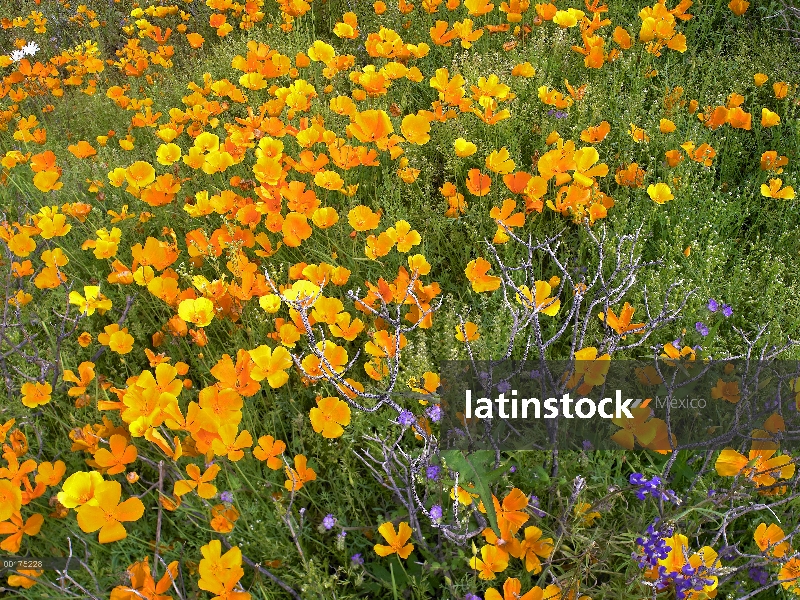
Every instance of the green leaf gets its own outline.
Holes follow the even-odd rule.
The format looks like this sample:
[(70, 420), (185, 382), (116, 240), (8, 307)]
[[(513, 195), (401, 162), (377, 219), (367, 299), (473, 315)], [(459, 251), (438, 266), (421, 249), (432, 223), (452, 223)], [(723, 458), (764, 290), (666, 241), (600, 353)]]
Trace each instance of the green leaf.
[(466, 487), (466, 482), (472, 482), (486, 510), (486, 515), (493, 530), (499, 531), (490, 485), (501, 477), (505, 471), (505, 466), (493, 470), (494, 454), (491, 450), (478, 450), (466, 456), (461, 450), (448, 450), (441, 453), (448, 467), (458, 472), (461, 486)]
[(533, 477), (539, 479), (545, 483), (545, 484), (549, 484), (550, 480), (550, 477), (546, 470), (540, 465), (535, 465), (532, 469), (533, 473)]

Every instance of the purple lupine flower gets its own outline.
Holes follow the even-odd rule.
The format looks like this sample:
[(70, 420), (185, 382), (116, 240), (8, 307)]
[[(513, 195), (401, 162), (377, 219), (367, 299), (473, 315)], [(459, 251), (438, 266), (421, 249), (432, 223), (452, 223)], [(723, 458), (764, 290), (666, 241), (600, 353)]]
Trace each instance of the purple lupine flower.
[(640, 489), (636, 490), (636, 495), (639, 500), (644, 500), (648, 494), (653, 496), (654, 498), (666, 501), (668, 500), (678, 504), (679, 500), (676, 495), (672, 490), (661, 491), (662, 480), (657, 475), (648, 480), (641, 473), (634, 473), (629, 476), (629, 482)]
[(436, 404), (431, 406), (427, 409), (426, 413), (430, 419), (434, 422), (439, 422), (442, 417), (442, 410), (440, 405)]
[(401, 426), (406, 427), (412, 425), (415, 421), (414, 415), (411, 411), (407, 410), (403, 410), (398, 417), (398, 422)]
[(769, 581), (769, 576), (768, 572), (760, 567), (753, 567), (748, 570), (748, 574), (750, 578), (760, 586), (765, 586)]
[[(658, 524), (659, 519), (657, 518), (648, 527), (644, 536), (638, 537), (635, 541), (636, 544), (642, 547), (641, 554), (637, 553), (632, 553), (632, 558), (638, 561), (639, 567), (643, 569), (649, 568), (658, 565), (658, 561), (665, 559), (668, 555), (671, 547), (667, 545), (665, 539), (671, 537), (672, 533), (672, 527), (663, 527)], [(662, 577), (666, 567), (659, 566), (659, 576)]]
[(496, 387), (498, 391), (498, 392), (503, 393), (509, 392), (511, 389), (511, 385), (507, 381), (503, 381), (503, 382), (498, 383)]
[(232, 492), (228, 491), (224, 491), (220, 493), (220, 499), (222, 502), (231, 503), (233, 502), (233, 496)]
[(703, 323), (701, 322), (697, 322), (696, 325), (696, 330), (704, 337), (708, 335), (709, 333), (708, 327)]
[(726, 304), (724, 304), (722, 308), (722, 312), (723, 314), (726, 318), (732, 316), (733, 312), (732, 307)]
[(361, 553), (355, 553), (351, 558), (351, 562), (355, 565), (363, 565), (364, 563), (364, 559)]
[(430, 510), (430, 515), (432, 520), (437, 521), (441, 521), (443, 514), (443, 510), (441, 505), (433, 505)]
[(335, 526), (337, 520), (332, 514), (328, 514), (322, 519), (322, 524), (325, 529), (329, 531)]
[(639, 567), (644, 569), (658, 566), (658, 579), (655, 584), (659, 587), (674, 583), (676, 592), (676, 596), (679, 600), (683, 600), (690, 595), (692, 591), (702, 591), (704, 587), (712, 585), (715, 581), (707, 577), (713, 574), (712, 570), (704, 565), (694, 568), (688, 563), (683, 566), (679, 572), (666, 573), (666, 567), (658, 564), (659, 560), (665, 559), (672, 548), (667, 545), (665, 540), (674, 534), (671, 526), (660, 525), (657, 517), (653, 523), (649, 525), (645, 534), (634, 541), (641, 547), (641, 553), (632, 553), (632, 558), (638, 561)]
[(437, 465), (429, 465), (426, 470), (426, 477), (430, 480), (436, 480), (439, 478), (441, 467)]
[(708, 310), (711, 312), (715, 312), (719, 309), (719, 305), (717, 301), (715, 299), (711, 298), (710, 298), (708, 302)]

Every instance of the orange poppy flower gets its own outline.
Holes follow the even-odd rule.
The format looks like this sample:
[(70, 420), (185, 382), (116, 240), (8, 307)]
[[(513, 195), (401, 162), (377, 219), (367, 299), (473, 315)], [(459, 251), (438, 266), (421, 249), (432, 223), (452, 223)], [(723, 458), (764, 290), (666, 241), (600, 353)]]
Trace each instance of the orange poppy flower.
[(282, 227), (282, 232), (284, 236), (283, 243), (289, 247), (297, 247), (301, 245), (302, 241), (308, 239), (312, 233), (312, 229), (308, 223), (306, 215), (296, 212), (289, 212), (284, 221)]
[(134, 343), (134, 338), (128, 332), (128, 328), (120, 329), (116, 323), (105, 327), (104, 332), (98, 335), (98, 342), (103, 345), (108, 346), (110, 350), (119, 354), (127, 354), (132, 350)]
[(312, 469), (307, 467), (307, 458), (303, 455), (297, 455), (294, 459), (295, 468), (285, 467), (286, 477), (285, 488), (291, 492), (299, 491), (306, 483), (316, 480), (316, 472)]
[(470, 567), (478, 571), (478, 578), (485, 580), (491, 580), (496, 578), (496, 574), (505, 570), (508, 566), (508, 553), (493, 545), (486, 545), (481, 548), (481, 559), (474, 555), (470, 560)]
[(738, 382), (734, 381), (726, 382), (720, 378), (719, 378), (717, 383), (711, 391), (712, 399), (723, 399), (728, 402), (733, 403), (738, 403), (740, 399), (740, 392)]
[(317, 407), (311, 408), (309, 416), (314, 432), (321, 433), (324, 438), (333, 438), (340, 437), (343, 433), (343, 427), (349, 425), (351, 418), (351, 412), (349, 407), (346, 402), (334, 397), (317, 398)]
[(126, 469), (126, 465), (135, 461), (137, 457), (137, 448), (133, 445), (128, 445), (127, 440), (124, 436), (116, 434), (109, 438), (109, 449), (101, 448), (94, 455), (94, 460), (100, 468), (106, 469), (105, 474), (112, 475), (123, 473)]
[(528, 498), (522, 491), (517, 488), (513, 488), (503, 499), (502, 504), (493, 495), (493, 503), (502, 537), (506, 537), (506, 532), (513, 536), (530, 517), (524, 510), (528, 504)]
[(418, 114), (414, 115), (407, 115), (403, 118), (401, 126), (401, 132), (408, 142), (418, 145), (423, 145), (430, 140), (430, 131), (431, 127), (429, 118), (424, 114)]
[(212, 450), (216, 456), (225, 456), (231, 461), (235, 462), (244, 457), (243, 448), (250, 448), (253, 443), (252, 436), (246, 429), (239, 432), (237, 424), (227, 423), (220, 426), (218, 430), (219, 438), (212, 440)]
[(144, 513), (144, 504), (137, 498), (133, 496), (120, 504), (121, 490), (121, 484), (116, 481), (106, 481), (96, 487), (94, 496), (96, 504), (87, 503), (77, 508), (77, 521), (82, 531), (89, 533), (100, 530), (98, 541), (103, 544), (121, 540), (127, 537), (127, 533), (122, 523), (136, 521), (141, 518)]
[(22, 395), (22, 403), (29, 408), (34, 408), (49, 403), (51, 399), (52, 387), (50, 383), (26, 382), (21, 387), (20, 391)]
[(287, 371), (293, 364), (291, 356), (285, 348), (279, 346), (273, 350), (266, 345), (262, 345), (249, 351), (249, 355), (254, 364), (250, 374), (251, 378), (256, 381), (260, 381), (266, 378), (271, 388), (275, 389), (280, 387), (288, 381), (289, 377)]
[(68, 150), (75, 156), (80, 159), (84, 159), (97, 154), (96, 150), (87, 142), (82, 140), (76, 144), (68, 146)]
[(762, 127), (772, 127), (777, 125), (781, 122), (780, 116), (776, 113), (766, 108), (762, 108), (762, 114), (761, 123)]
[(589, 127), (582, 131), (580, 138), (582, 141), (590, 143), (598, 143), (603, 141), (610, 131), (610, 125), (607, 121), (603, 121), (598, 125)]
[(278, 470), (283, 464), (279, 457), (286, 449), (286, 445), (283, 441), (274, 439), (271, 435), (259, 437), (258, 444), (253, 450), (253, 454), (255, 458), (261, 461), (266, 461), (267, 466), (273, 470)]
[(376, 544), (373, 549), (379, 556), (385, 557), (396, 553), (399, 558), (406, 559), (414, 549), (414, 545), (408, 542), (413, 532), (411, 528), (407, 522), (400, 522), (396, 532), (394, 525), (390, 522), (386, 522), (378, 528), (379, 533), (385, 538), (389, 545)]
[(113, 588), (109, 597), (113, 600), (137, 600), (143, 597), (153, 600), (165, 600), (169, 597), (166, 593), (178, 578), (178, 561), (174, 561), (168, 564), (165, 573), (158, 582), (154, 580), (151, 569), (148, 564), (148, 559), (146, 556), (143, 561), (135, 563), (129, 566), (126, 572), (130, 577), (130, 584)]
[(9, 479), (0, 479), (0, 521), (4, 521), (10, 518), (16, 512), (20, 510), (22, 498), (21, 490), (18, 485), (14, 485)]
[(54, 170), (47, 170), (36, 173), (33, 179), (34, 186), (42, 192), (46, 192), (60, 190), (63, 186), (63, 182), (59, 181), (60, 173)]
[(180, 302), (178, 309), (178, 314), (184, 321), (192, 323), (200, 327), (204, 327), (210, 324), (213, 319), (215, 310), (213, 302), (206, 298), (199, 298), (195, 299), (187, 299)]
[(202, 47), (204, 40), (203, 36), (197, 33), (194, 32), (186, 34), (186, 38), (190, 46), (195, 49)]
[(44, 516), (37, 513), (30, 516), (27, 521), (23, 521), (22, 515), (18, 511), (10, 516), (10, 521), (0, 522), (0, 535), (8, 535), (0, 544), (0, 549), (10, 553), (15, 554), (19, 551), (21, 544), (23, 535), (33, 536), (38, 534), (44, 521)]
[(493, 291), (499, 289), (501, 282), (501, 278), (486, 274), (491, 267), (491, 263), (480, 257), (469, 262), (465, 270), (465, 274), (472, 285), (473, 291), (478, 292)]
[[(545, 588), (535, 586), (523, 595), (522, 593), (521, 582), (515, 578), (509, 578), (504, 582), (503, 589), (503, 596), (494, 588), (487, 589), (485, 595), (485, 600), (559, 600), (562, 596), (560, 588), (553, 584), (549, 585)], [(564, 598), (571, 598), (571, 596), (567, 596)], [(587, 597), (581, 596), (582, 599)]]
[(239, 511), (233, 506), (222, 504), (218, 504), (211, 508), (211, 517), (210, 526), (216, 531), (223, 534), (230, 533), (233, 529), (235, 523), (239, 517)]
[(768, 552), (772, 556), (780, 558), (784, 556), (791, 548), (789, 542), (785, 540), (785, 532), (777, 525), (771, 523), (768, 527), (765, 523), (761, 523), (756, 529), (754, 533), (754, 540), (759, 548), (763, 552)]
[(788, 165), (788, 157), (784, 156), (778, 157), (778, 153), (775, 151), (765, 151), (762, 155), (760, 165), (761, 170), (770, 171), (780, 175), (783, 171), (782, 167)]
[(510, 238), (509, 234), (507, 233), (506, 228), (511, 229), (524, 226), (525, 222), (525, 212), (519, 212), (512, 214), (516, 206), (516, 202), (510, 199), (506, 199), (503, 204), (502, 208), (493, 207), (490, 212), (490, 216), (497, 224), (497, 230), (493, 239), (493, 243), (498, 244), (507, 242)]
[(476, 168), (472, 168), (468, 173), (466, 184), (469, 191), (472, 194), (480, 197), (485, 196), (489, 193), (491, 186), (491, 178), (487, 175), (482, 174), (480, 170)]
[(524, 538), (521, 542), (513, 543), (509, 549), (509, 553), (513, 556), (524, 560), (525, 564), (526, 570), (535, 574), (541, 573), (542, 569), (540, 558), (548, 558), (552, 553), (554, 549), (554, 543), (552, 538), (542, 538), (543, 532), (537, 527), (532, 526), (524, 528)]
[(792, 186), (781, 187), (783, 181), (779, 178), (769, 179), (769, 185), (765, 184), (762, 184), (760, 189), (762, 196), (780, 199), (791, 199), (795, 198), (795, 192)]
[[(618, 318), (609, 307), (607, 315), (602, 312), (597, 315), (602, 320), (618, 334), (623, 335), (632, 331), (639, 334), (643, 334), (645, 323), (637, 323), (631, 324), (631, 320), (635, 309), (626, 301)], [(634, 331), (640, 329), (642, 331)]]
[(494, 151), (487, 157), (485, 163), (487, 168), (496, 173), (504, 175), (510, 174), (513, 170), (515, 166), (514, 162), (510, 157), (508, 150), (504, 146), (500, 150)]
[(190, 479), (186, 480), (176, 480), (174, 487), (173, 494), (179, 497), (191, 491), (196, 489), (199, 496), (206, 499), (214, 497), (217, 492), (217, 487), (209, 482), (214, 480), (220, 469), (219, 464), (214, 464), (207, 468), (205, 472), (201, 475), (199, 467), (193, 464), (189, 464), (186, 468), (186, 472)]
[(385, 140), (394, 130), (388, 115), (382, 110), (366, 110), (368, 111), (358, 112), (352, 118), (352, 122), (346, 129), (362, 143), (371, 142), (377, 142), (381, 140)]
[(369, 207), (362, 205), (358, 205), (349, 211), (348, 216), (348, 220), (352, 228), (356, 231), (362, 232), (374, 229), (378, 227), (380, 216), (379, 214), (373, 212)]
[(737, 16), (741, 16), (748, 10), (750, 3), (746, 0), (731, 0), (728, 5), (731, 11)]
[(755, 442), (747, 457), (730, 448), (725, 448), (720, 454), (715, 464), (716, 472), (722, 476), (735, 476), (742, 474), (748, 479), (755, 483), (757, 487), (767, 487), (772, 485), (780, 479), (789, 479), (794, 475), (795, 467), (790, 456), (785, 455), (775, 456), (776, 448), (761, 447), (769, 444)]
[(37, 469), (37, 474), (35, 480), (37, 484), (41, 483), (49, 487), (53, 487), (59, 484), (66, 471), (66, 465), (63, 461), (59, 460), (54, 463), (50, 463), (49, 461), (40, 463)]
[(463, 326), (459, 325), (455, 325), (456, 335), (456, 339), (461, 342), (474, 341), (480, 338), (480, 334), (478, 332), (478, 325), (470, 321), (466, 321)]

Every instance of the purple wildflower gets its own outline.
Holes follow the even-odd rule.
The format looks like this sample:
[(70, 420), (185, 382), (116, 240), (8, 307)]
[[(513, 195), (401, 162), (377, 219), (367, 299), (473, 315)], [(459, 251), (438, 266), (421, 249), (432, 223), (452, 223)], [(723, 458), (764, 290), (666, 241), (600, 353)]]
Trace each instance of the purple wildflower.
[(633, 485), (637, 487), (636, 495), (639, 500), (644, 500), (648, 494), (653, 496), (654, 498), (666, 501), (670, 500), (676, 502), (677, 498), (675, 494), (672, 490), (661, 491), (662, 480), (657, 475), (648, 480), (641, 473), (632, 473), (629, 477), (629, 482)]
[(769, 576), (768, 572), (760, 567), (753, 567), (748, 570), (748, 574), (750, 578), (760, 586), (765, 586), (769, 581)]
[(529, 506), (534, 514), (541, 519), (543, 517), (547, 514), (539, 508), (540, 504), (540, 501), (538, 497), (532, 494), (529, 499)]
[(711, 298), (710, 298), (708, 302), (708, 310), (711, 312), (715, 312), (719, 309), (719, 305), (717, 301), (715, 299)]
[(701, 322), (697, 322), (696, 325), (696, 330), (704, 337), (708, 335), (709, 333), (708, 327), (703, 323)]
[(732, 316), (733, 312), (732, 307), (726, 304), (724, 304), (722, 310), (723, 315), (727, 318), (728, 317)]
[(498, 383), (496, 387), (498, 391), (499, 392), (504, 394), (505, 393), (511, 390), (511, 385), (507, 381), (503, 381), (503, 382)]
[(426, 477), (430, 480), (436, 480), (439, 478), (441, 467), (437, 465), (429, 465), (426, 470)]
[(443, 510), (441, 505), (433, 505), (430, 510), (430, 516), (432, 520), (437, 521), (441, 521), (443, 514)]
[(398, 417), (398, 421), (401, 426), (406, 427), (412, 425), (415, 421), (414, 415), (411, 411), (407, 410), (403, 410)]
[(327, 514), (322, 521), (322, 524), (325, 529), (329, 531), (335, 526), (337, 519), (331, 514)]
[(220, 493), (220, 499), (222, 502), (231, 503), (233, 502), (233, 496), (232, 492), (228, 491), (224, 491)]
[(363, 565), (364, 563), (364, 559), (361, 553), (355, 553), (351, 558), (351, 562), (355, 565)]
[(426, 412), (429, 417), (433, 422), (437, 422), (441, 420), (442, 416), (442, 410), (440, 405), (436, 404), (429, 407)]

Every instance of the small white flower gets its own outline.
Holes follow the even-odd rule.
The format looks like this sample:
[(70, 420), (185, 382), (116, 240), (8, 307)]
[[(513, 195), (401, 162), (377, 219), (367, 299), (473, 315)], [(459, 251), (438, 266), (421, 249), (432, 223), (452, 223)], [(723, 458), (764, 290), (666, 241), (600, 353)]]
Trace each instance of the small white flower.
[(15, 62), (18, 62), (24, 58), (25, 54), (22, 50), (14, 50), (10, 55), (11, 60)]
[(40, 48), (36, 42), (30, 42), (22, 48), (22, 52), (23, 52), (27, 55), (33, 56), (38, 52)]

